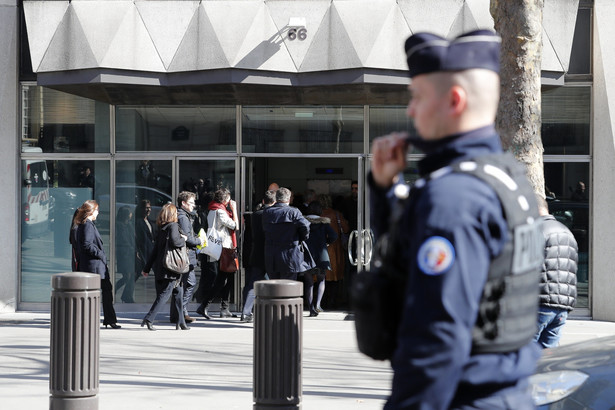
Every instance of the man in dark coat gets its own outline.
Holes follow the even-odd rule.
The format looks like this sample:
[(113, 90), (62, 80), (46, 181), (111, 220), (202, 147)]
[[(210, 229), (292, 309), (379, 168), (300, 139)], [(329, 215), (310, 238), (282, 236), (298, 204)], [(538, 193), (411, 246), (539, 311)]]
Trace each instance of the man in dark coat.
[[(178, 204), (178, 223), (181, 233), (187, 236), (186, 243), (190, 265), (190, 271), (182, 276), (183, 296), (183, 314), (186, 322), (190, 323), (195, 320), (188, 315), (187, 306), (191, 299), (196, 285), (196, 276), (194, 270), (197, 265), (197, 251), (196, 247), (203, 244), (203, 240), (195, 235), (193, 227), (196, 216), (195, 207), (195, 201), (196, 197), (195, 193), (187, 191), (182, 191), (178, 196), (177, 202)], [(178, 314), (175, 310), (175, 305), (172, 300), (170, 315), (171, 322), (177, 322)]]
[(250, 215), (245, 215), (244, 255), (248, 255), (244, 259), (246, 274), (246, 284), (243, 291), (244, 306), (241, 317), (241, 322), (252, 322), (253, 318), (252, 311), (255, 299), (255, 295), (253, 287), (255, 281), (264, 280), (266, 271), (265, 262), (265, 236), (262, 221), (262, 217), (264, 210), (274, 205), (276, 195), (275, 191), (267, 190), (262, 203), (256, 211)]
[(572, 232), (562, 223), (549, 214), (548, 205), (544, 198), (537, 196), (538, 208), (542, 222), (542, 230), (545, 241), (545, 258), (541, 273), (538, 322), (538, 330), (534, 339), (544, 348), (556, 347), (559, 343), (562, 328), (566, 322), (568, 314), (576, 305), (577, 289), (578, 246)]
[(309, 223), (298, 209), (290, 206), (291, 190), (281, 187), (276, 193), (276, 204), (267, 209), (263, 213), (262, 221), (265, 234), (265, 264), (267, 273), (270, 279), (289, 279), (296, 280), (298, 272), (304, 272), (312, 268), (313, 264), (305, 260), (302, 244), (309, 236)]

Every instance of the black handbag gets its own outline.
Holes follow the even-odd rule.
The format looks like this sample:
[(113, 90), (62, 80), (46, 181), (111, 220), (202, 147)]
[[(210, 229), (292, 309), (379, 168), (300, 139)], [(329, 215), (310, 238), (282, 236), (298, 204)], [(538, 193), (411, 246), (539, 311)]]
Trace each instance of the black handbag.
[(180, 275), (189, 272), (190, 268), (190, 264), (188, 256), (186, 244), (181, 247), (175, 248), (169, 244), (169, 237), (167, 236), (165, 247), (165, 253), (163, 259), (163, 267), (169, 271), (176, 274)]
[(359, 351), (376, 360), (390, 360), (397, 346), (397, 335), (403, 309), (407, 276), (405, 268), (397, 264), (399, 252), (398, 245), (398, 234), (405, 201), (397, 200), (389, 222), (390, 232), (383, 235), (378, 241), (376, 249), (376, 259), (374, 264), (377, 268), (373, 271), (365, 271), (357, 275), (351, 284), (350, 295), (351, 304), (355, 318), (355, 327)]

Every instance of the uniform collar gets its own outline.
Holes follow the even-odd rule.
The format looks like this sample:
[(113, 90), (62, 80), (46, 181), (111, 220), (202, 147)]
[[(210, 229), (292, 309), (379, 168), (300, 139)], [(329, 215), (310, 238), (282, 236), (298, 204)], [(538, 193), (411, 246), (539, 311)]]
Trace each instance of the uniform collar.
[[(502, 151), (500, 139), (493, 125), (491, 125), (466, 132), (452, 135), (436, 141), (423, 141), (414, 146), (426, 153), (426, 157), (419, 162), (419, 174), (423, 176), (445, 166), (455, 162), (474, 157)], [(416, 141), (410, 141), (414, 145)]]

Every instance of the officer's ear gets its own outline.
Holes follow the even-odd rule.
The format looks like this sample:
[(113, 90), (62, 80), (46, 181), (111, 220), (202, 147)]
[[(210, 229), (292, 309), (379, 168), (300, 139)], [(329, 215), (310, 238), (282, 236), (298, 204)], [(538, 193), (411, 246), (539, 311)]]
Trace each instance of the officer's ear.
[(449, 109), (451, 110), (451, 114), (455, 116), (459, 116), (466, 110), (468, 97), (466, 92), (463, 88), (458, 85), (454, 85), (450, 88), (449, 95)]

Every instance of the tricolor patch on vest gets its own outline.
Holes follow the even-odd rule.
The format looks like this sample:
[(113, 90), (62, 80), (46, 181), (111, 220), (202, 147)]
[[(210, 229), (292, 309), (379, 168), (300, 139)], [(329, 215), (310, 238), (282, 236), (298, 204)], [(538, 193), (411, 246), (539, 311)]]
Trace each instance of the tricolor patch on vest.
[(438, 236), (434, 236), (427, 239), (421, 246), (417, 256), (419, 268), (426, 274), (431, 275), (439, 275), (444, 273), (453, 265), (455, 258), (455, 252), (453, 246), (450, 241), (443, 237)]

